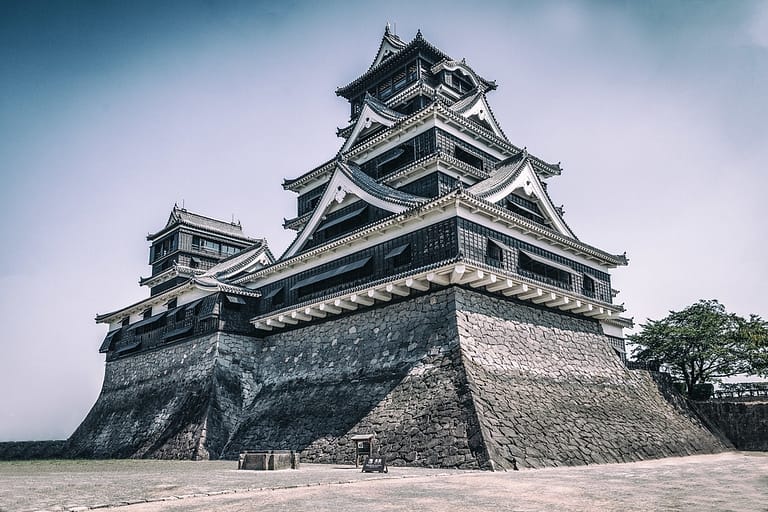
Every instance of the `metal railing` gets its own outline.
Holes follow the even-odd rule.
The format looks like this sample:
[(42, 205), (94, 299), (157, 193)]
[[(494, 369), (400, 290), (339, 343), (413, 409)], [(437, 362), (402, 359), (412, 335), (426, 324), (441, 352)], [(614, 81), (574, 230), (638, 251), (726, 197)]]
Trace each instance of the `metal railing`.
[(750, 383), (745, 383), (721, 384), (720, 388), (715, 391), (713, 396), (718, 399), (733, 398), (744, 399), (758, 397), (768, 397), (768, 382), (754, 382)]

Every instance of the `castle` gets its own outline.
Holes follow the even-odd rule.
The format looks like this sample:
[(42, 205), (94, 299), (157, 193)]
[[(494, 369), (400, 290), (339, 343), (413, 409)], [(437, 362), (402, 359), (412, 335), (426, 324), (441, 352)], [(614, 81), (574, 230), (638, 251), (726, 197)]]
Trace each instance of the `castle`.
[(151, 275), (139, 281), (150, 289), (149, 298), (96, 318), (110, 328), (99, 350), (107, 355), (104, 385), (96, 404), (68, 443), (73, 456), (102, 457), (233, 458), (244, 449), (301, 449), (304, 460), (323, 462), (352, 461), (351, 434), (375, 433), (379, 450), (394, 464), (496, 469), (619, 461), (720, 450), (722, 445), (681, 402), (668, 401), (649, 373), (626, 370), (623, 329), (632, 325), (614, 299), (609, 270), (628, 263), (626, 257), (605, 251), (578, 239), (547, 192), (547, 180), (560, 175), (562, 169), (509, 142), (486, 98), (497, 85), (429, 43), (420, 32), (407, 44), (387, 28), (368, 71), (335, 92), (350, 103), (350, 123), (336, 132), (343, 141), (337, 155), (282, 186), (298, 195), (297, 215), (283, 224), (298, 235), (277, 260), (263, 239), (247, 238), (239, 224), (217, 221), (174, 206), (165, 228), (149, 236)]

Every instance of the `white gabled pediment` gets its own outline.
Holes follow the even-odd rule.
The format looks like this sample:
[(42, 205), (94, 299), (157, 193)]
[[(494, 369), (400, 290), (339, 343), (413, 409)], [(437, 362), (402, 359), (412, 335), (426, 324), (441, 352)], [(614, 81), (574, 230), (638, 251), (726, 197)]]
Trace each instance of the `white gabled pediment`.
[(498, 193), (486, 198), (488, 200), (495, 203), (502, 200), (512, 193), (517, 193), (522, 196), (536, 202), (541, 212), (550, 224), (552, 228), (561, 234), (572, 238), (576, 238), (574, 234), (564, 221), (551, 201), (542, 184), (540, 179), (531, 166), (530, 161), (526, 161), (518, 176), (506, 187)]
[(554, 230), (562, 235), (575, 239), (575, 235), (564, 221), (551, 201), (543, 186), (538, 174), (534, 171), (527, 153), (522, 153), (518, 158), (523, 161), (512, 162), (506, 166), (499, 169), (489, 178), (471, 187), (467, 191), (475, 196), (492, 203), (498, 203), (514, 193), (535, 202), (544, 218)]
[(390, 117), (385, 116), (374, 109), (368, 102), (364, 102), (361, 112), (356, 121), (353, 129), (350, 135), (345, 142), (340, 151), (343, 153), (352, 148), (356, 142), (379, 127), (389, 128), (395, 124), (396, 120)]
[(501, 139), (506, 140), (506, 138), (498, 123), (493, 115), (486, 98), (484, 94), (481, 93), (474, 96), (472, 101), (455, 110), (462, 116), (483, 126)]
[(342, 167), (342, 163), (337, 165), (326, 188), (310, 218), (298, 236), (284, 254), (281, 259), (294, 256), (321, 224), (325, 216), (335, 210), (341, 205), (350, 203), (350, 195), (360, 199), (367, 204), (395, 213), (400, 213), (408, 209), (409, 205), (389, 201), (370, 192), (355, 182)]
[(407, 45), (398, 37), (390, 32), (389, 26), (387, 25), (377, 54), (369, 69), (371, 69), (375, 67), (393, 56)]
[(492, 113), (484, 94), (479, 94), (476, 101), (467, 107), (461, 114), (462, 115), (471, 121), (476, 121), (482, 126), (493, 132), (494, 135), (501, 139), (506, 140), (504, 133), (494, 117)]

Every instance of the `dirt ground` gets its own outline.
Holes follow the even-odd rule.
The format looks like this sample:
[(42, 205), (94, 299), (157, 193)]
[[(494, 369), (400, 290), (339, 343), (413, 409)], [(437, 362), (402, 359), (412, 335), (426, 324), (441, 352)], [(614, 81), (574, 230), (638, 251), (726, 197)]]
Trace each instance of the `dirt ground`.
[(323, 465), (303, 465), (300, 470), (272, 472), (237, 471), (235, 462), (143, 461), (44, 461), (0, 463), (0, 511), (57, 510), (84, 510), (118, 505), (121, 512), (188, 511), (212, 511), (236, 512), (249, 510), (335, 512), (372, 509), (387, 511), (501, 510), (506, 511), (731, 511), (768, 512), (768, 452), (729, 452), (721, 454), (662, 459), (634, 463), (569, 467), (501, 473), (435, 470), (412, 468), (391, 468), (388, 474), (363, 474), (349, 466)]

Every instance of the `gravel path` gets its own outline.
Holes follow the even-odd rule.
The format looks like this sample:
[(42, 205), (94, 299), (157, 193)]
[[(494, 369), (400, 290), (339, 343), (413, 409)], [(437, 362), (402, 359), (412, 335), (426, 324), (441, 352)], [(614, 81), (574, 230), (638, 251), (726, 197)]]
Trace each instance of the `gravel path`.
[(119, 512), (188, 511), (210, 511), (237, 512), (256, 509), (326, 512), (339, 512), (370, 509), (389, 511), (502, 510), (536, 511), (551, 510), (574, 511), (731, 511), (768, 512), (768, 452), (730, 452), (722, 454), (663, 459), (633, 463), (545, 469), (503, 473), (434, 470), (415, 468), (391, 468), (388, 474), (363, 474), (349, 466), (305, 465), (298, 471), (260, 472), (234, 470), (236, 463), (226, 461), (204, 462), (137, 460), (101, 461), (41, 461), (0, 463), (0, 511), (55, 510), (85, 510), (96, 507), (119, 506)]

